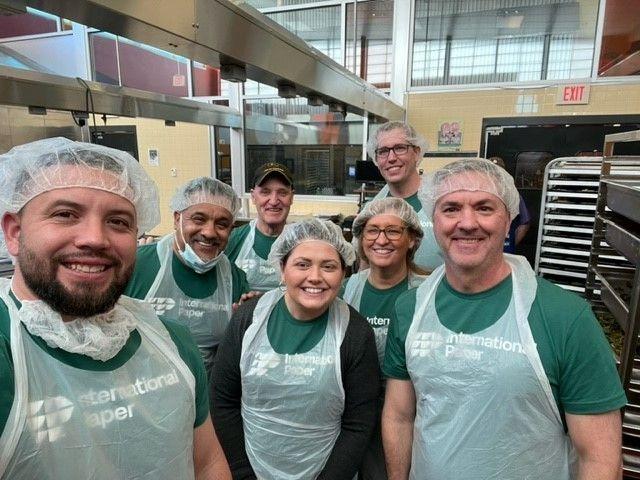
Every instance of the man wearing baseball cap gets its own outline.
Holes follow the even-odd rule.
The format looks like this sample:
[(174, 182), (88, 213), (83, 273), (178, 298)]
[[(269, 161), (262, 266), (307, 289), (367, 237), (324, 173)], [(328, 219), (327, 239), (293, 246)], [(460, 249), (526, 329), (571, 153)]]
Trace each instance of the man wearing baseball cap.
[(248, 224), (235, 229), (231, 234), (226, 251), (228, 258), (247, 274), (247, 280), (251, 290), (266, 291), (277, 287), (280, 281), (280, 274), (277, 268), (269, 263), (267, 259), (273, 244), (282, 231), (286, 223), (294, 195), (292, 175), (288, 168), (278, 163), (267, 163), (257, 169), (254, 176), (251, 197), (257, 212), (257, 217)]

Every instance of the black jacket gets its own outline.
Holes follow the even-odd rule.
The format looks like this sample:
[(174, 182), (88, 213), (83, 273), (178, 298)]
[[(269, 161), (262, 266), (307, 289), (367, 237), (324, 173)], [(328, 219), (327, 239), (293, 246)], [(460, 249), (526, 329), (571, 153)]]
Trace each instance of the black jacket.
[[(380, 388), (380, 374), (373, 331), (365, 319), (349, 305), (350, 319), (340, 350), (343, 387), (345, 391), (345, 403), (340, 433), (325, 465), (317, 479), (352, 480), (360, 465), (377, 419), (378, 404)], [(241, 382), (239, 366), (243, 336), (252, 322), (254, 309), (259, 299), (252, 299), (241, 305), (233, 315), (225, 336), (218, 349), (210, 386), (210, 393), (214, 426), (235, 480), (256, 479), (246, 454), (241, 409)]]

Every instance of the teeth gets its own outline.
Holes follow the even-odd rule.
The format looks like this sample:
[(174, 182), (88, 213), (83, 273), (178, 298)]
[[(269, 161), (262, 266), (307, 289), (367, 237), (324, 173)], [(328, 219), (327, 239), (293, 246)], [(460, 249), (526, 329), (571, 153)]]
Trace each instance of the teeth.
[(322, 292), (322, 289), (318, 288), (312, 288), (308, 287), (303, 289), (305, 292), (313, 294), (317, 294)]
[(477, 239), (458, 239), (459, 242), (466, 243), (470, 244), (479, 242), (481, 240)]
[(94, 265), (90, 266), (91, 265), (77, 264), (70, 264), (69, 267), (72, 270), (79, 271), (85, 273), (96, 273), (104, 271), (107, 268), (103, 265), (99, 266), (98, 265)]
[(201, 241), (197, 241), (197, 243), (203, 246), (208, 247), (212, 247), (213, 245), (212, 243)]
[(374, 252), (380, 254), (388, 254), (392, 252), (394, 250), (386, 249), (373, 249)]

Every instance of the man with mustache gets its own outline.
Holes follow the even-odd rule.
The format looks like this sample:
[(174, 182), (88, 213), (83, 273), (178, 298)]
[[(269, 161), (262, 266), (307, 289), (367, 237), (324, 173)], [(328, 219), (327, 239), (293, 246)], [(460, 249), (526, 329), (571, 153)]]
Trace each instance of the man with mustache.
[(267, 291), (277, 287), (280, 283), (280, 273), (277, 267), (268, 261), (268, 256), (275, 241), (284, 229), (294, 196), (292, 174), (284, 165), (276, 163), (267, 163), (256, 169), (251, 194), (251, 198), (257, 212), (257, 218), (248, 224), (235, 229), (232, 233), (226, 251), (227, 257), (247, 274), (247, 279), (252, 290)]
[(231, 317), (233, 303), (238, 302), (249, 289), (245, 273), (229, 261), (224, 252), (237, 213), (241, 206), (240, 200), (231, 187), (220, 181), (209, 177), (199, 177), (188, 182), (179, 188), (173, 197), (170, 204), (174, 217), (174, 232), (164, 237), (154, 244), (139, 246), (135, 271), (127, 289), (127, 294), (135, 298), (141, 298), (154, 305), (157, 313), (161, 318), (171, 319), (188, 327), (200, 350), (208, 373), (210, 373), (217, 348)]
[(160, 320), (146, 303), (121, 295), (134, 268), (137, 233), (152, 229), (159, 221), (157, 187), (131, 155), (114, 149), (54, 137), (19, 146), (0, 156), (0, 255), (9, 254), (16, 263), (13, 279), (0, 279), (0, 478), (18, 480), (149, 478), (176, 479), (231, 478), (213, 429), (207, 401), (207, 377), (197, 348), (185, 327)]

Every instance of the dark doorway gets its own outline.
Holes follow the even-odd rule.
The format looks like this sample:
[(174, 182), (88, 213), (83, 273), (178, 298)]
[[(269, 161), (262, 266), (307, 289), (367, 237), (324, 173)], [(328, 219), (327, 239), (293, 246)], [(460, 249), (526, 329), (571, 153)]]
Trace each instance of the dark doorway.
[(121, 150), (127, 152), (139, 161), (139, 156), (137, 142), (136, 126), (132, 125), (126, 126), (103, 126), (95, 129), (91, 126), (91, 134), (93, 143)]
[[(526, 256), (530, 263), (534, 266), (540, 213), (542, 183), (544, 179), (544, 166), (554, 158), (592, 155), (601, 157), (605, 135), (640, 129), (640, 115), (621, 115), (616, 116), (546, 117), (527, 117), (484, 119), (481, 150), (487, 158), (498, 156), (504, 160), (506, 168), (515, 178), (517, 187), (525, 202), (532, 218), (529, 230), (522, 242), (516, 248), (516, 253)], [(615, 154), (624, 154), (633, 153), (625, 151), (628, 145), (621, 144)]]

